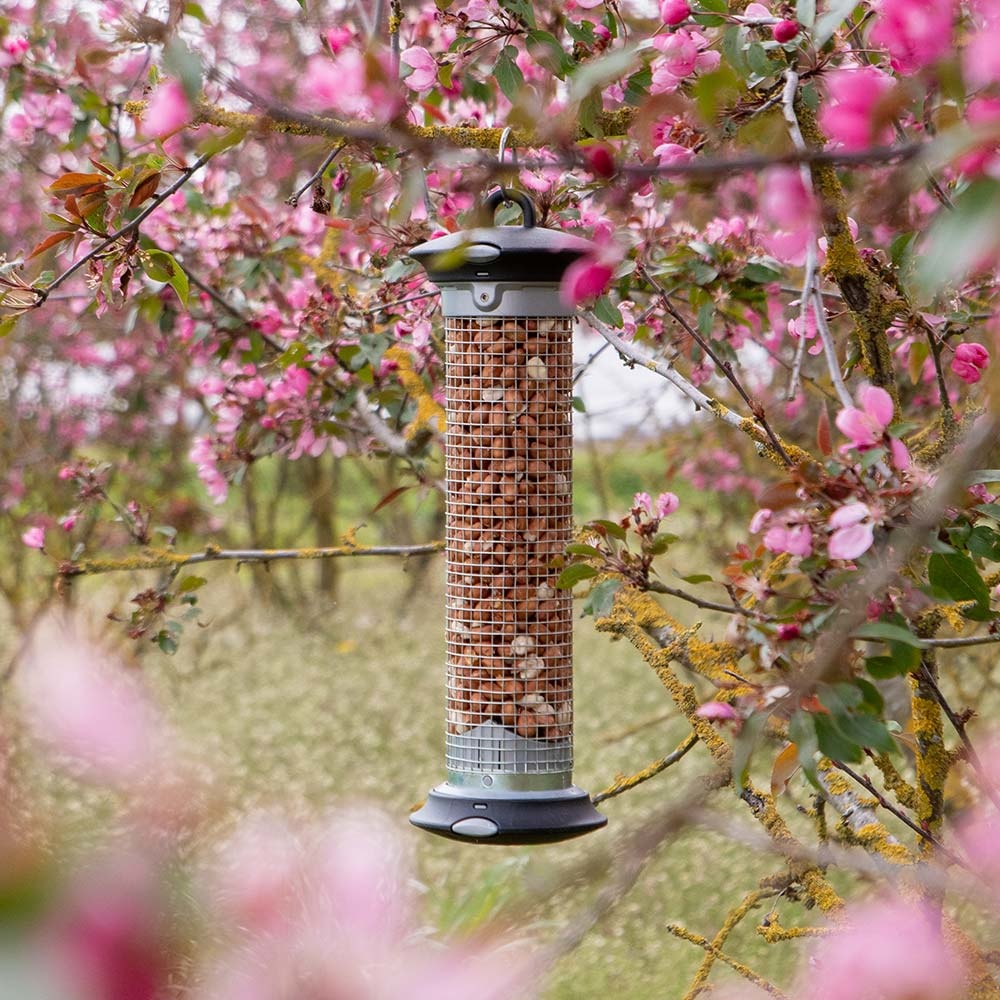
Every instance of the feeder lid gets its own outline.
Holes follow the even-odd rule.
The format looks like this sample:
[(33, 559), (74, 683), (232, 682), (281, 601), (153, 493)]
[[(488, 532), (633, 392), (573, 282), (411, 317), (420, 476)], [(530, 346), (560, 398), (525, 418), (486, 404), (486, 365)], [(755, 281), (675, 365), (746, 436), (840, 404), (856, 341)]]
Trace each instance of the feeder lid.
[(446, 235), (418, 245), (409, 251), (409, 255), (424, 267), (430, 279), (439, 284), (484, 280), (542, 283), (558, 283), (570, 264), (593, 249), (591, 241), (556, 230), (535, 226), (535, 211), (531, 199), (519, 192), (497, 189), (485, 201), (485, 210), (493, 212), (504, 201), (515, 201), (522, 209), (523, 225), (476, 228)]

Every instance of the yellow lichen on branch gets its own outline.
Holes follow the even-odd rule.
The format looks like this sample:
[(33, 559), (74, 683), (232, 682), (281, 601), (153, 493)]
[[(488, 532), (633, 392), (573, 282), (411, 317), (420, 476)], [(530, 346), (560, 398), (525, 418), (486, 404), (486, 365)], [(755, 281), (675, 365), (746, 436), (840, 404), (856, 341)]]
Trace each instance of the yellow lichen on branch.
[(185, 566), (218, 561), (232, 561), (238, 563), (268, 563), (283, 560), (309, 560), (347, 557), (406, 556), (433, 554), (443, 550), (444, 542), (437, 541), (424, 544), (392, 546), (364, 546), (349, 544), (333, 547), (308, 547), (292, 549), (264, 549), (228, 550), (212, 545), (197, 553), (181, 553), (170, 550), (148, 547), (133, 555), (105, 559), (95, 558), (64, 562), (59, 566), (58, 576), (63, 579), (80, 576), (157, 569), (177, 570)]
[(412, 439), (417, 432), (423, 429), (435, 429), (440, 433), (445, 432), (446, 420), (444, 408), (434, 399), (424, 382), (414, 369), (412, 356), (400, 346), (396, 345), (385, 351), (385, 358), (397, 365), (396, 376), (410, 396), (417, 404), (416, 414), (405, 430), (405, 438)]
[[(280, 109), (271, 109), (268, 114), (234, 111), (201, 101), (192, 124), (204, 124), (231, 129), (239, 129), (251, 134), (273, 133), (293, 135), (352, 139), (360, 130), (362, 141), (393, 141), (395, 137), (408, 137), (415, 143), (435, 143), (458, 148), (497, 151), (504, 128), (455, 125), (416, 126), (405, 122), (383, 130), (375, 126), (343, 121), (332, 117), (315, 116), (283, 115)], [(635, 108), (627, 108), (602, 113), (597, 116), (597, 125), (605, 136), (625, 135), (635, 117)], [(507, 140), (510, 146), (524, 149), (544, 147), (551, 144), (553, 137), (516, 128)], [(126, 114), (141, 118), (149, 105), (146, 100), (127, 101), (123, 108)], [(579, 126), (571, 139), (582, 140), (591, 137)]]

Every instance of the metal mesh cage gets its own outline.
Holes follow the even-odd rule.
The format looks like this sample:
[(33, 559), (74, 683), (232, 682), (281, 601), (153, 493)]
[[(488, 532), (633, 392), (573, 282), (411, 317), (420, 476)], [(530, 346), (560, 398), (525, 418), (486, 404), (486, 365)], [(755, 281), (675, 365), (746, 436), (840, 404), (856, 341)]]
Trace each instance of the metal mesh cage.
[(570, 540), (572, 525), (572, 319), (567, 317), (450, 317), (446, 319), (447, 645), (447, 766), (450, 773), (568, 774), (572, 769), (572, 597), (554, 586), (559, 571), (552, 565)]

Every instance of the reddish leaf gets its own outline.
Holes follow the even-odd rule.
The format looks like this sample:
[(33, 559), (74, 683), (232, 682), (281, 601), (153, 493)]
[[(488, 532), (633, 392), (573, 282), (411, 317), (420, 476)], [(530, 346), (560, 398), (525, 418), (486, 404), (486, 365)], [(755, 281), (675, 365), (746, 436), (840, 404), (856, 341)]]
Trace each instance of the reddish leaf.
[(129, 208), (135, 208), (148, 198), (152, 197), (156, 193), (161, 177), (160, 171), (148, 169), (141, 173), (128, 205)]
[(90, 162), (99, 170), (106, 175), (113, 177), (115, 173), (113, 168), (91, 157), (89, 157)]
[(101, 174), (86, 174), (74, 172), (70, 172), (57, 179), (47, 190), (54, 194), (62, 196), (83, 194), (105, 189), (106, 184), (105, 177)]
[(831, 427), (829, 415), (826, 405), (824, 404), (819, 415), (817, 427), (817, 444), (820, 451), (824, 456), (830, 456), (833, 452), (831, 432)]
[(395, 488), (379, 500), (376, 506), (373, 508), (372, 513), (375, 513), (387, 506), (408, 490), (412, 488), (412, 485), (406, 485)]
[(26, 259), (29, 260), (58, 244), (73, 237), (76, 233), (67, 231), (62, 231), (50, 235), (40, 242), (31, 252)]
[(762, 493), (758, 500), (759, 507), (774, 510), (779, 510), (798, 505), (801, 501), (798, 496), (798, 485), (794, 482), (786, 480), (767, 487)]
[(785, 791), (789, 780), (799, 768), (798, 757), (798, 747), (794, 742), (786, 745), (777, 756), (772, 767), (770, 784), (771, 796), (776, 797)]

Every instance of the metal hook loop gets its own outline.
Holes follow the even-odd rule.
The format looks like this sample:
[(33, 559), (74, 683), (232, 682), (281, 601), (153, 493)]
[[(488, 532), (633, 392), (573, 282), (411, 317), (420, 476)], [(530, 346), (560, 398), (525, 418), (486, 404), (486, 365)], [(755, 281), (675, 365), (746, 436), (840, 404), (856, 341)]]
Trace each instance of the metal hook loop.
[[(507, 151), (507, 146), (513, 131), (512, 127), (508, 126), (503, 129), (499, 143), (498, 156), (498, 161), (502, 168), (505, 164), (505, 155)], [(511, 165), (516, 169), (518, 165), (516, 146), (511, 145), (510, 149), (511, 157)], [(500, 190), (503, 195), (505, 204), (511, 201), (507, 190), (500, 179)]]

